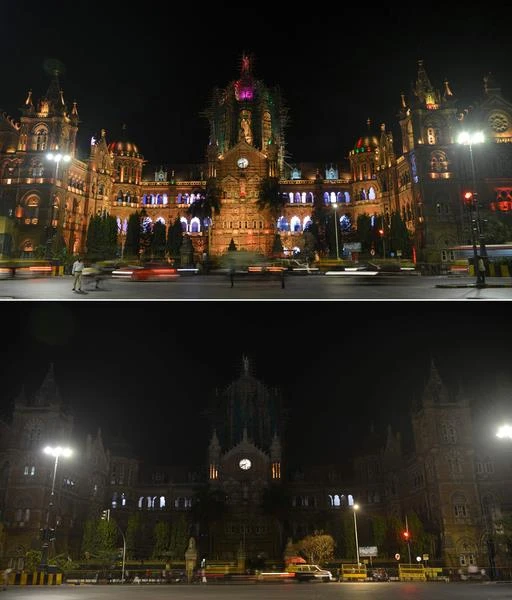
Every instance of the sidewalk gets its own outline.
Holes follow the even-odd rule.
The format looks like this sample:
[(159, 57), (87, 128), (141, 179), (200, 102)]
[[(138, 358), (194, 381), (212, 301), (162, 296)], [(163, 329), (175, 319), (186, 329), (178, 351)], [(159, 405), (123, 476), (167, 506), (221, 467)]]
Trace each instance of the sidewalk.
[[(446, 282), (436, 284), (435, 287), (440, 288), (477, 288), (475, 276), (462, 276), (458, 275), (450, 276), (448, 274)], [(479, 287), (480, 289), (491, 288), (512, 288), (512, 277), (486, 277), (486, 281), (484, 285)]]

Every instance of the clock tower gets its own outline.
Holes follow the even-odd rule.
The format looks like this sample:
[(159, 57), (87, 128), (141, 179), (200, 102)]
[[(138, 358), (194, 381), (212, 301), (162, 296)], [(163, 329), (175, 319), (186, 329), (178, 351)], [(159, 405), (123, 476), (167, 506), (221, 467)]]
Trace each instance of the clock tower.
[(276, 227), (269, 214), (265, 214), (257, 207), (260, 185), (262, 181), (269, 177), (277, 178), (283, 175), (284, 169), (285, 143), (284, 130), (287, 122), (286, 109), (278, 88), (272, 89), (253, 76), (251, 58), (245, 54), (242, 58), (240, 76), (223, 90), (215, 89), (205, 115), (209, 121), (210, 129), (209, 144), (207, 153), (209, 178), (214, 178), (220, 191), (220, 214), (216, 216), (211, 228), (210, 253), (220, 255), (227, 251), (232, 239), (238, 249), (267, 254), (271, 251)]
[(209, 547), (201, 549), (209, 556), (217, 556), (227, 560), (234, 560), (240, 550), (249, 561), (257, 557), (276, 556), (282, 553), (281, 542), (273, 516), (263, 510), (265, 496), (271, 488), (280, 487), (282, 475), (281, 418), (280, 396), (276, 390), (270, 390), (251, 374), (248, 357), (244, 357), (241, 376), (229, 385), (217, 398), (217, 404), (212, 422), (214, 428), (208, 450), (208, 479), (211, 492), (224, 498), (226, 510), (222, 521), (214, 523), (209, 532)]

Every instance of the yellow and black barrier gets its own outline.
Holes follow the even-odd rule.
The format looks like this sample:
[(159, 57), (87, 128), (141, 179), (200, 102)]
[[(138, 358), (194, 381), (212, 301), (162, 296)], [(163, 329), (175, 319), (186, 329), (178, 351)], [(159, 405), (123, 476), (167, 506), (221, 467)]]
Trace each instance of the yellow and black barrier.
[(9, 576), (9, 584), (14, 585), (62, 585), (62, 573), (48, 573), (40, 571), (42, 572), (12, 572)]

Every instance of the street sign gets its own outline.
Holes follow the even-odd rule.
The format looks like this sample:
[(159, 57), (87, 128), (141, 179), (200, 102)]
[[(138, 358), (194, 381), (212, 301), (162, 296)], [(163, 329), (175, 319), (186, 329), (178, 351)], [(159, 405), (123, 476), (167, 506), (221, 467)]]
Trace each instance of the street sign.
[(424, 561), (428, 561), (429, 559), (429, 554), (423, 554), (422, 560), (423, 559)]
[(400, 554), (398, 553), (395, 554), (395, 559), (398, 560), (400, 560)]
[(359, 547), (359, 554), (360, 556), (364, 556), (377, 557), (378, 555), (378, 550), (377, 546), (368, 546), (366, 547)]

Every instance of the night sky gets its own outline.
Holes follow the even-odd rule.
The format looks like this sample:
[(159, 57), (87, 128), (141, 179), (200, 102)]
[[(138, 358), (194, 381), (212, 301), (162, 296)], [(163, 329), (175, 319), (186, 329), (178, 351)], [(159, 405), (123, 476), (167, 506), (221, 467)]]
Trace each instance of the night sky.
[(125, 5), (110, 2), (11, 2), (2, 7), (0, 38), (4, 49), (1, 69), (0, 108), (16, 117), (30, 87), (37, 99), (47, 90), (48, 80), (43, 67), (47, 59), (58, 59), (66, 66), (61, 81), (67, 103), (77, 100), (80, 118), (79, 144), (82, 152), (87, 151), (91, 136), (105, 128), (110, 142), (120, 135), (122, 123), (147, 160), (159, 164), (198, 162), (204, 160), (209, 128), (200, 114), (207, 106), (213, 87), (224, 87), (238, 76), (242, 53), (254, 56), (254, 75), (270, 86), (279, 86), (289, 108), (290, 123), (287, 131), (288, 161), (342, 161), (366, 127), (368, 117), (378, 126), (382, 121), (395, 132), (396, 151), (400, 149), (396, 123), (401, 91), (408, 93), (417, 73), (417, 61), (422, 59), (434, 86), (441, 89), (444, 78), (448, 78), (453, 91), (465, 105), (483, 92), (483, 77), (492, 70), (506, 97), (512, 100), (512, 72), (509, 67), (512, 43), (504, 8), (494, 11), (481, 10), (466, 4), (409, 4), (390, 9), (336, 6), (322, 5), (299, 9), (295, 3), (201, 5), (186, 3)]
[(422, 390), (432, 356), (451, 390), (461, 385), (476, 396), (475, 409), (497, 418), (512, 416), (510, 393), (504, 393), (497, 383), (510, 375), (510, 342), (512, 330), (507, 303), (435, 302), (239, 302), (95, 302), (85, 304), (69, 302), (24, 302), (4, 304), (3, 313), (9, 318), (3, 323), (0, 379), (3, 419), (7, 416), (23, 380), (29, 392), (39, 386), (51, 361), (55, 366), (56, 378), (64, 400), (70, 404), (79, 431), (95, 433), (100, 426), (106, 441), (120, 436), (131, 443), (138, 457), (160, 464), (201, 464), (205, 459), (209, 436), (205, 412), (214, 389), (222, 390), (241, 373), (243, 355), (248, 356), (255, 376), (268, 386), (280, 388), (288, 414), (287, 457), (290, 464), (342, 462), (356, 450), (373, 425), (376, 432), (384, 432), (388, 425), (406, 427), (409, 408)]

